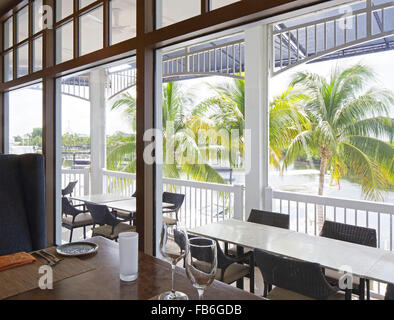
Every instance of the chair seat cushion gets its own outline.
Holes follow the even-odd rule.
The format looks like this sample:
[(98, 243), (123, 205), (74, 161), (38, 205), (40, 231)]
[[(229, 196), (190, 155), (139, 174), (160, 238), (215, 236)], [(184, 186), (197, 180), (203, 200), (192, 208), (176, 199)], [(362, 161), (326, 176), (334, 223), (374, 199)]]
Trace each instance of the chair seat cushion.
[[(248, 275), (249, 275), (249, 266), (244, 265), (236, 263), (233, 263), (225, 270), (223, 282), (230, 284)], [(220, 280), (221, 273), (221, 269), (218, 269), (218, 270), (216, 274), (215, 279)]]
[[(327, 269), (325, 269), (325, 275), (328, 282), (333, 285), (337, 286), (339, 280), (344, 274), (333, 270)], [(353, 289), (356, 289), (356, 291), (359, 287), (360, 282), (360, 278), (356, 276), (353, 276)]]
[(88, 213), (82, 213), (77, 215), (73, 224), (73, 216), (69, 215), (63, 215), (62, 220), (62, 224), (75, 228), (80, 227), (91, 225), (93, 225), (93, 221), (91, 215)]
[(166, 216), (164, 216), (163, 215), (162, 222), (167, 224), (168, 225), (175, 225), (177, 224), (177, 220), (175, 218), (171, 218)]
[[(222, 281), (228, 284), (230, 284), (248, 275), (249, 275), (249, 266), (244, 265), (236, 263), (234, 263), (227, 267), (225, 271), (223, 280), (221, 280), (221, 270), (219, 267), (215, 276), (216, 281), (217, 280)], [(199, 269), (203, 270), (207, 270), (209, 264), (205, 262), (201, 261), (195, 261), (194, 263)]]
[(101, 236), (105, 237), (109, 239), (117, 239), (118, 237), (119, 233), (126, 232), (133, 232), (137, 231), (135, 226), (131, 226), (127, 224), (123, 223), (119, 223), (114, 229), (114, 233), (112, 235), (112, 226), (108, 225), (105, 225), (97, 227), (93, 229), (93, 236)]
[[(273, 300), (315, 300), (315, 299), (305, 296), (295, 292), (284, 289), (278, 287), (274, 287), (269, 293), (267, 296), (268, 299)], [(342, 292), (338, 292), (334, 294), (330, 296), (329, 296), (327, 300), (345, 300), (345, 296)]]
[(116, 216), (120, 218), (129, 220), (133, 218), (134, 217), (134, 213), (132, 213), (124, 211), (116, 210)]

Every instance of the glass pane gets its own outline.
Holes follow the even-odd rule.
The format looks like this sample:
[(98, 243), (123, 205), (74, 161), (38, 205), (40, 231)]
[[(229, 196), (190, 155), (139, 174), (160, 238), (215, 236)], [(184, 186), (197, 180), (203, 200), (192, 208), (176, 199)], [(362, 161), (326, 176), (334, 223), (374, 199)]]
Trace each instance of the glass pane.
[(103, 8), (102, 6), (80, 17), (80, 55), (84, 55), (86, 54), (103, 48)]
[(110, 2), (111, 18), (111, 32), (110, 30), (111, 44), (118, 43), (134, 37), (136, 36), (136, 0), (113, 0)]
[(221, 7), (226, 6), (233, 3), (240, 1), (241, 0), (211, 0), (211, 10), (214, 10)]
[(17, 13), (17, 41), (18, 43), (24, 40), (28, 37), (28, 7), (25, 7)]
[(201, 14), (201, 0), (190, 0), (186, 1), (182, 0), (156, 0), (157, 22), (158, 28), (167, 26), (187, 19)]
[(98, 0), (79, 0), (79, 8), (81, 9), (97, 1)]
[(37, 71), (42, 69), (43, 63), (43, 48), (42, 37), (39, 37), (33, 41), (33, 72)]
[(10, 52), (4, 55), (4, 81), (6, 82), (12, 80), (13, 80), (13, 53), (11, 50)]
[(42, 11), (40, 14), (40, 10), (42, 6), (43, 5), (42, 0), (35, 0), (33, 3), (33, 32), (34, 34), (42, 30)]
[(73, 0), (56, 0), (56, 21), (59, 21), (69, 16), (73, 13)]
[(27, 44), (23, 44), (25, 45), (19, 47), (17, 50), (17, 77), (21, 77), (27, 75), (28, 73), (28, 46)]
[(9, 153), (13, 154), (36, 153), (42, 153), (42, 87), (41, 83), (21, 89), (15, 90), (9, 92)]
[(68, 60), (73, 59), (73, 23), (71, 22), (59, 27), (56, 31), (56, 62), (57, 64)]
[(4, 36), (4, 50), (8, 49), (9, 48), (13, 45), (13, 21), (12, 17), (10, 18), (4, 22), (3, 26), (4, 32), (3, 30)]

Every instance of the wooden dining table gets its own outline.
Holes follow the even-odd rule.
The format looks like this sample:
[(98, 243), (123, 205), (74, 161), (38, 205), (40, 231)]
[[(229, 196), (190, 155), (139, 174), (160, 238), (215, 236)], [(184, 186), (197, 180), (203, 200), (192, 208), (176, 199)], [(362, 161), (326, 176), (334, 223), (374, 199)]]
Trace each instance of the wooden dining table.
[[(171, 277), (170, 264), (164, 261), (140, 252), (139, 255), (139, 269), (138, 280), (131, 282), (124, 282), (119, 279), (119, 249), (117, 243), (101, 237), (95, 237), (85, 241), (96, 243), (99, 245), (98, 251), (93, 255), (79, 258), (91, 265), (93, 269), (84, 273), (74, 276), (65, 279), (54, 283), (53, 289), (42, 290), (38, 288), (11, 297), (8, 299), (19, 300), (135, 300), (155, 300), (159, 294), (169, 290), (171, 285)], [(255, 295), (231, 286), (215, 280), (207, 290), (204, 299), (211, 300), (257, 300), (262, 298)], [(190, 299), (198, 299), (197, 292), (193, 287), (191, 283), (186, 276), (184, 269), (177, 267), (176, 271), (175, 286), (176, 290), (182, 291), (188, 295)]]

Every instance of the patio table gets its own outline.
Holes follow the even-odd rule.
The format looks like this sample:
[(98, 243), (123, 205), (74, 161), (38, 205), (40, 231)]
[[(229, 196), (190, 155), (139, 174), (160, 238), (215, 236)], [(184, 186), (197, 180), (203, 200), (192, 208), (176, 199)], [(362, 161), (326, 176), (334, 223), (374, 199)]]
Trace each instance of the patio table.
[(73, 200), (84, 202), (88, 202), (100, 204), (112, 202), (117, 201), (127, 200), (131, 198), (132, 197), (121, 196), (123, 195), (111, 194), (88, 194), (90, 195), (71, 196), (70, 198)]
[(211, 224), (189, 229), (191, 233), (219, 240), (240, 246), (255, 249), (262, 249), (283, 256), (311, 262), (319, 263), (322, 267), (338, 271), (343, 271), (349, 267), (352, 274), (361, 278), (360, 284), (364, 285), (363, 279), (367, 279), (394, 283), (394, 254), (383, 250), (328, 238), (315, 236), (284, 229), (231, 219)]
[[(126, 200), (114, 201), (102, 203), (101, 204), (105, 205), (110, 208), (116, 210), (127, 212), (136, 212), (136, 198), (129, 198)], [(172, 205), (174, 204), (163, 202), (162, 205), (163, 208), (170, 207), (174, 206)]]

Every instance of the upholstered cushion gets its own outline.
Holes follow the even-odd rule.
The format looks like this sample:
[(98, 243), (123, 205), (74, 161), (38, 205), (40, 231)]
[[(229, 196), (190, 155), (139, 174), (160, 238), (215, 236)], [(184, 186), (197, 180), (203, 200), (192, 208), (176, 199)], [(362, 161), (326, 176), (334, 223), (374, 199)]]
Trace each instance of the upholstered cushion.
[[(243, 264), (234, 263), (227, 267), (225, 271), (223, 280), (221, 280), (221, 270), (219, 267), (215, 276), (216, 281), (217, 280), (222, 281), (228, 284), (230, 284), (248, 275), (249, 273), (249, 266), (241, 265)], [(201, 261), (195, 261), (194, 263), (199, 269), (204, 271), (209, 269), (209, 264), (205, 262)]]
[(116, 212), (116, 216), (122, 219), (131, 219), (134, 215), (134, 213), (132, 213), (124, 211), (117, 210)]
[(120, 232), (133, 232), (137, 231), (135, 226), (131, 226), (127, 224), (123, 223), (120, 223), (115, 227), (113, 235), (112, 232), (112, 226), (108, 225), (105, 225), (97, 227), (93, 229), (93, 236), (102, 236), (111, 239), (117, 239)]
[(175, 218), (171, 218), (167, 216), (164, 216), (163, 214), (162, 222), (167, 224), (168, 225), (175, 225), (177, 224), (177, 220)]
[[(273, 300), (314, 300), (314, 299), (288, 290), (277, 287), (274, 287), (269, 293), (267, 296), (268, 299)], [(343, 300), (345, 299), (345, 295), (343, 293), (339, 292), (332, 295), (327, 299), (330, 300)]]
[(94, 224), (91, 216), (89, 213), (82, 213), (77, 215), (73, 224), (73, 216), (69, 215), (63, 215), (62, 219), (62, 223), (70, 227), (74, 227), (75, 228), (90, 225)]
[(44, 178), (43, 159), (42, 155), (29, 155), (20, 156), (14, 155), (0, 155), (0, 255), (9, 254), (22, 251), (30, 251), (40, 249), (46, 246), (45, 209), (45, 199)]

